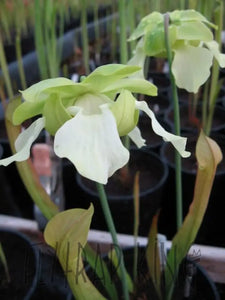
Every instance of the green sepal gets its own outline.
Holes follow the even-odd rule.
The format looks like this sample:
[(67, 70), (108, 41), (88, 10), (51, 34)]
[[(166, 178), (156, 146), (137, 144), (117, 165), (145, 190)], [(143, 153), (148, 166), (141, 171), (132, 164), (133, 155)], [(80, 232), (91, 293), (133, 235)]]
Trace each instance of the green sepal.
[(157, 94), (157, 88), (155, 85), (148, 81), (144, 79), (128, 78), (124, 78), (126, 79), (122, 79), (112, 84), (107, 87), (102, 91), (104, 94), (111, 93), (113, 92), (118, 93), (124, 89), (126, 89), (133, 93), (140, 93), (146, 95), (152, 96), (156, 96)]
[(83, 80), (82, 84), (86, 85), (86, 84), (90, 85), (94, 87), (96, 92), (100, 92), (110, 84), (122, 78), (127, 77), (140, 70), (140, 67), (136, 66), (132, 66), (119, 64), (107, 64), (109, 65), (104, 65), (99, 67), (93, 71), (90, 75)]
[(60, 96), (57, 94), (51, 94), (45, 103), (43, 111), (43, 115), (46, 119), (45, 129), (52, 135), (55, 135), (56, 131), (67, 121), (72, 118), (71, 117), (63, 105)]
[(213, 35), (209, 28), (204, 24), (202, 22), (196, 21), (192, 21), (188, 22), (185, 22), (181, 24), (181, 25), (177, 27), (177, 39), (188, 40), (197, 40), (206, 42), (209, 41), (213, 40)]
[[(156, 28), (152, 31), (148, 31), (146, 34), (144, 42), (144, 50), (146, 55), (149, 56), (153, 56), (166, 52), (165, 39), (165, 34), (163, 24), (162, 25)], [(168, 30), (170, 45), (171, 49), (177, 38), (177, 28), (175, 25), (171, 25)]]
[(43, 101), (31, 102), (24, 102), (17, 107), (14, 112), (12, 120), (14, 125), (18, 125), (23, 123), (22, 122), (37, 115), (42, 114), (43, 109), (45, 101), (46, 100), (41, 100)]
[(152, 30), (152, 29), (158, 25), (163, 23), (163, 16), (161, 13), (157, 12), (154, 12), (144, 17), (140, 22), (137, 27), (131, 35), (128, 40), (129, 41), (135, 40), (142, 36), (147, 32)]
[(137, 124), (138, 122), (139, 114), (139, 110), (136, 109), (135, 104), (136, 99), (135, 99), (130, 91), (126, 90), (122, 90), (119, 96), (115, 102), (110, 106), (110, 108), (116, 120), (117, 126), (118, 131), (120, 136), (122, 136), (126, 135), (131, 131), (132, 131)]
[(214, 24), (210, 22), (200, 13), (195, 10), (191, 9), (187, 10), (176, 10), (170, 13), (170, 21), (173, 23), (177, 23), (179, 24), (183, 22), (196, 21), (204, 22), (205, 23), (211, 27), (215, 29), (218, 27)]
[(23, 91), (19, 91), (21, 92), (24, 99), (29, 102), (34, 102), (44, 100), (49, 96), (44, 93), (43, 93), (46, 89), (51, 88), (59, 87), (60, 86), (72, 85), (75, 83), (74, 82), (66, 78), (60, 77), (56, 78), (54, 78), (43, 80), (35, 84), (34, 84), (25, 90)]

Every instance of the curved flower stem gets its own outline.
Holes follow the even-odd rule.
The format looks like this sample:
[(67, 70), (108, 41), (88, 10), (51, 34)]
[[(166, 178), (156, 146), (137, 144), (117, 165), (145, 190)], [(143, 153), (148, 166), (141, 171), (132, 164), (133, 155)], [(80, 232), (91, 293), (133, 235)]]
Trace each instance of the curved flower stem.
[[(167, 12), (164, 16), (165, 42), (169, 67), (169, 71), (172, 88), (173, 107), (174, 111), (175, 134), (180, 136), (180, 123), (179, 104), (176, 84), (175, 79), (172, 73), (172, 54), (169, 41), (169, 34), (168, 30), (169, 26), (169, 15)], [(175, 155), (175, 166), (176, 188), (176, 207), (177, 213), (176, 211), (177, 221), (177, 229), (181, 228), (183, 216), (182, 199), (182, 190), (181, 169), (181, 158), (178, 152), (176, 150)]]
[(120, 264), (122, 279), (122, 285), (124, 298), (125, 300), (129, 300), (129, 295), (126, 277), (126, 271), (125, 267), (123, 254), (121, 250), (120, 252), (120, 247), (118, 242), (117, 235), (115, 227), (111, 213), (108, 203), (107, 197), (103, 185), (99, 183), (96, 183), (99, 196), (104, 215), (106, 222), (112, 238), (118, 260), (119, 262), (120, 260)]

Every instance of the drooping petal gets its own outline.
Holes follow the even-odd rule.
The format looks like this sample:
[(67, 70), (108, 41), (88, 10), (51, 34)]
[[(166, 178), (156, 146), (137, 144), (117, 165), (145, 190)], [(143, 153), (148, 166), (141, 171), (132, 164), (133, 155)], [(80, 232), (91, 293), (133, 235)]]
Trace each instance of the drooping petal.
[(213, 55), (208, 49), (201, 47), (195, 47), (188, 45), (184, 45), (175, 49), (174, 48), (175, 54), (172, 65), (172, 71), (175, 78), (176, 84), (179, 88), (183, 88), (190, 92), (197, 93), (200, 86), (205, 83), (210, 75), (210, 68), (212, 64)]
[(108, 178), (117, 170), (125, 165), (129, 159), (129, 151), (123, 146), (118, 133), (115, 119), (107, 105), (102, 105), (101, 108), (102, 113), (90, 115), (82, 113), (82, 109), (77, 113), (75, 117), (68, 121), (56, 132), (54, 146), (55, 153), (60, 157), (66, 157), (74, 164), (80, 174), (90, 179), (106, 185)]
[(217, 42), (216, 41), (213, 41), (209, 42), (205, 43), (205, 44), (214, 56), (218, 62), (220, 66), (220, 67), (224, 68), (225, 66), (225, 54), (221, 53), (220, 54), (219, 47), (219, 46)]
[(138, 148), (140, 148), (146, 145), (146, 144), (145, 141), (146, 143), (145, 139), (142, 138), (140, 130), (138, 127), (135, 127), (128, 135), (132, 141), (136, 144)]
[(40, 118), (35, 121), (25, 130), (21, 132), (21, 133), (18, 137), (15, 142), (15, 146), (17, 153), (7, 158), (0, 160), (0, 165), (2, 165), (6, 166), (15, 161), (23, 161), (29, 158), (30, 154), (30, 149), (32, 144), (36, 139), (45, 125), (45, 120), (44, 118)]
[(136, 101), (136, 107), (141, 110), (145, 112), (150, 118), (151, 119), (152, 127), (153, 131), (158, 135), (162, 137), (165, 141), (170, 142), (172, 143), (174, 147), (175, 147), (182, 157), (189, 157), (191, 153), (185, 150), (187, 138), (186, 138), (172, 134), (166, 131), (160, 124), (157, 120), (154, 114), (150, 109), (145, 101)]

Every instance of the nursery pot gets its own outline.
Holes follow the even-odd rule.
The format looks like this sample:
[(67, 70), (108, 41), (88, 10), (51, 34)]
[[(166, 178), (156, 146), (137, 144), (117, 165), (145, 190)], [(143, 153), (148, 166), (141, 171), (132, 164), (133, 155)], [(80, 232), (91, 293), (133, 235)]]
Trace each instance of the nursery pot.
[[(207, 209), (195, 243), (205, 244), (225, 247), (225, 229), (224, 212), (225, 208), (224, 195), (225, 161), (225, 139), (224, 135), (217, 134), (213, 133), (211, 136), (219, 145), (223, 154), (223, 161), (218, 165)], [(162, 160), (169, 166), (169, 174), (165, 190), (161, 215), (159, 225), (159, 231), (167, 235), (170, 240), (176, 232), (176, 223), (175, 188), (175, 177), (174, 154), (174, 150), (168, 142), (161, 147), (161, 154)], [(195, 153), (197, 139), (197, 135), (195, 136), (188, 137), (187, 144), (187, 150), (191, 152), (191, 157), (182, 159), (182, 177), (183, 199), (183, 215), (185, 216), (193, 199), (194, 187), (196, 178), (197, 164)]]
[(0, 299), (3, 300), (17, 300), (15, 299), (27, 300), (31, 299), (35, 291), (37, 285), (38, 263), (38, 255), (36, 250), (33, 246), (31, 242), (25, 235), (15, 231), (0, 229), (0, 240), (7, 262), (10, 279), (10, 281), (8, 281), (2, 264), (0, 262)]
[(169, 95), (171, 91), (171, 83), (168, 74), (161, 72), (149, 72), (148, 75), (148, 80), (153, 83), (153, 84), (157, 86), (159, 95), (163, 94), (165, 95)]
[[(176, 300), (181, 300), (185, 299), (190, 300), (220, 300), (220, 296), (214, 283), (210, 278), (204, 269), (195, 262), (189, 259), (184, 259), (180, 266), (179, 271), (175, 286), (173, 295), (171, 299)], [(138, 247), (137, 275), (136, 294), (131, 296), (131, 299), (150, 299), (159, 300), (154, 288), (153, 284), (149, 277), (145, 253), (146, 249), (143, 247)], [(115, 283), (119, 298), (122, 293), (121, 281), (117, 276), (117, 271), (107, 256), (103, 256), (111, 276), (111, 280)], [(98, 278), (93, 269), (87, 266), (87, 274), (98, 290), (107, 298), (107, 295), (104, 288), (104, 276)], [(134, 248), (128, 248), (123, 250), (124, 259), (126, 268), (131, 277), (133, 277)], [(67, 298), (67, 300), (73, 300), (74, 298), (71, 293)], [(190, 277), (190, 270), (194, 271), (192, 277)]]
[[(198, 129), (196, 125), (196, 121), (190, 120), (190, 116), (188, 104), (183, 102), (180, 106), (180, 117), (181, 125), (180, 123), (181, 131), (184, 132), (197, 133)], [(211, 132), (217, 132), (224, 133), (225, 127), (225, 110), (222, 106), (216, 105), (215, 108), (212, 124)], [(172, 127), (170, 128), (174, 128), (174, 112), (172, 106), (167, 110), (165, 117), (166, 122)], [(198, 104), (196, 112), (196, 117), (197, 119), (201, 120), (202, 115), (202, 106)], [(201, 122), (200, 120), (199, 124), (200, 126)]]
[(67, 296), (70, 292), (70, 288), (68, 283), (64, 272), (54, 250), (45, 244), (45, 242), (39, 241), (35, 246), (38, 250), (38, 280), (36, 289), (33, 295), (31, 300), (47, 300), (51, 299), (58, 300), (65, 300)]
[[(142, 137), (146, 142), (146, 146), (143, 147), (158, 154), (160, 154), (160, 151), (161, 147), (165, 142), (162, 137), (158, 135), (154, 132), (152, 128), (151, 121), (145, 114), (143, 114), (139, 116), (138, 127), (140, 129)], [(171, 129), (169, 125), (161, 117), (157, 117), (157, 119), (164, 129), (170, 132), (171, 132)]]
[(170, 97), (166, 94), (158, 94), (158, 95), (153, 97), (145, 96), (144, 98), (148, 104), (148, 105), (152, 111), (153, 111), (157, 118), (163, 119), (170, 108), (171, 106), (171, 102)]
[[(168, 167), (161, 161), (159, 156), (147, 149), (140, 150), (138, 149), (131, 149), (130, 153), (129, 170), (130, 179), (128, 183), (122, 183), (121, 179), (123, 175), (119, 169), (109, 180), (105, 188), (110, 208), (115, 224), (117, 232), (131, 234), (133, 233), (134, 219), (134, 199), (133, 194), (134, 182), (134, 178), (137, 171), (140, 171), (139, 183), (140, 187), (140, 218), (139, 235), (147, 235), (148, 233), (151, 222), (153, 216), (161, 206), (161, 199), (164, 186), (168, 173)], [(83, 194), (82, 199), (87, 208), (92, 201), (95, 209), (91, 227), (95, 229), (104, 230), (108, 230), (104, 217), (96, 187), (94, 182), (82, 177), (77, 173), (77, 182)]]

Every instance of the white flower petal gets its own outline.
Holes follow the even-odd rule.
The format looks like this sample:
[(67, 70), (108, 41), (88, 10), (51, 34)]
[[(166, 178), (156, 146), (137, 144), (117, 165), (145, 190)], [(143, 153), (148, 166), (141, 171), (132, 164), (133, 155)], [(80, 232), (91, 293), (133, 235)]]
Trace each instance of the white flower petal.
[(225, 66), (225, 54), (221, 53), (220, 54), (219, 48), (219, 44), (215, 41), (210, 41), (205, 43), (208, 48), (212, 53), (218, 62), (220, 66), (220, 67), (224, 68)]
[(7, 158), (0, 160), (0, 165), (2, 165), (6, 166), (15, 161), (23, 161), (29, 158), (30, 154), (30, 149), (32, 144), (38, 136), (45, 125), (45, 118), (39, 118), (30, 125), (27, 129), (20, 133), (18, 137), (15, 142), (15, 146), (17, 153)]
[(135, 127), (128, 135), (132, 141), (136, 144), (138, 148), (140, 148), (146, 145), (145, 143), (145, 139), (142, 138), (141, 133), (138, 127)]
[(106, 185), (108, 178), (117, 170), (125, 165), (129, 159), (129, 152), (123, 145), (118, 134), (115, 118), (109, 109), (107, 105), (100, 105), (101, 113), (99, 114), (88, 115), (83, 113), (82, 109), (77, 113), (75, 117), (68, 121), (56, 132), (54, 144), (54, 152), (60, 157), (66, 157), (74, 164), (80, 174), (90, 179)]
[(136, 102), (136, 107), (141, 110), (145, 112), (150, 118), (152, 123), (152, 127), (155, 133), (159, 135), (160, 136), (162, 136), (165, 141), (170, 142), (172, 143), (174, 147), (175, 147), (182, 157), (188, 157), (190, 156), (190, 152), (186, 151), (185, 150), (187, 138), (181, 137), (170, 133), (165, 130), (159, 123), (155, 117), (154, 113), (151, 111), (146, 102), (142, 101), (141, 102), (137, 101)]
[(197, 93), (200, 86), (206, 82), (210, 75), (210, 67), (212, 66), (213, 54), (208, 49), (201, 47), (195, 47), (188, 45), (184, 45), (174, 49), (175, 53), (174, 58), (172, 64), (172, 71), (175, 78), (176, 84), (179, 88), (183, 88), (190, 92)]

